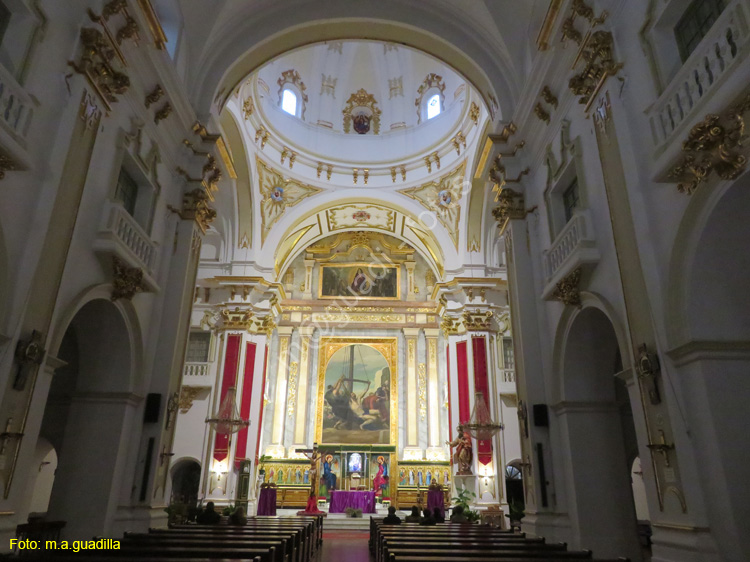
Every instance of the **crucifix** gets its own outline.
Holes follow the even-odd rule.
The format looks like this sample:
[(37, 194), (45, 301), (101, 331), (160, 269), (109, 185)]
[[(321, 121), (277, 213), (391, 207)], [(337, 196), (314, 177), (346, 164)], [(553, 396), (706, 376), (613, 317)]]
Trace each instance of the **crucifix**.
[(309, 475), (310, 487), (310, 494), (317, 496), (316, 486), (318, 479), (317, 477), (318, 473), (318, 465), (320, 457), (320, 453), (318, 449), (318, 444), (314, 442), (313, 448), (303, 449), (296, 449), (295, 452), (304, 454), (311, 462)]

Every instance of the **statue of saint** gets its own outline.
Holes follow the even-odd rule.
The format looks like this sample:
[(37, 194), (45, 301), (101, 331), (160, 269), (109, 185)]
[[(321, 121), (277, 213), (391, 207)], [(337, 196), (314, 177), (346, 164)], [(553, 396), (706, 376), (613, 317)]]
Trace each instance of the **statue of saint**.
[(471, 468), (473, 457), (471, 438), (469, 434), (463, 430), (463, 426), (459, 425), (457, 429), (458, 436), (452, 441), (445, 443), (452, 447), (457, 447), (452, 461), (458, 464), (458, 470), (457, 475), (473, 475), (472, 468)]

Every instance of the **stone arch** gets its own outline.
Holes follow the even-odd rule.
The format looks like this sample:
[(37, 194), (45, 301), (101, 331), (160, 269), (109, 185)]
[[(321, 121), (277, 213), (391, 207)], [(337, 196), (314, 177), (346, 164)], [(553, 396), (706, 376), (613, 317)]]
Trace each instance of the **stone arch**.
[(40, 434), (55, 446), (59, 461), (49, 505), (49, 517), (68, 521), (63, 535), (69, 539), (81, 539), (110, 533), (124, 488), (129, 491), (132, 475), (127, 474), (130, 464), (127, 459), (131, 433), (136, 431), (142, 397), (135, 392), (137, 385), (136, 369), (140, 368), (140, 335), (131, 303), (110, 301), (111, 288), (99, 286), (86, 291), (62, 314), (49, 351), (65, 363), (53, 377), (46, 403)]
[[(625, 389), (623, 383), (613, 376), (623, 370), (623, 358), (627, 357), (627, 338), (619, 335), (604, 300), (590, 293), (582, 296), (582, 308), (576, 309), (568, 308), (560, 321), (554, 359), (558, 385), (555, 391), (560, 400), (552, 405), (562, 438), (569, 453), (562, 460), (567, 507), (575, 547), (592, 549), (604, 556), (627, 555), (633, 560), (641, 560), (626, 447), (626, 434), (635, 434), (634, 429), (627, 433), (618, 406), (618, 398)], [(604, 458), (608, 459), (604, 466), (600, 460)], [(619, 394), (617, 384), (623, 386)]]
[(173, 463), (169, 470), (171, 482), (171, 486), (172, 502), (179, 502), (191, 505), (196, 504), (199, 494), (202, 467), (200, 461), (193, 457), (182, 457)]
[(698, 190), (692, 195), (679, 228), (671, 260), (667, 299), (667, 328), (672, 348), (693, 340), (718, 341), (750, 341), (750, 301), (747, 297), (747, 281), (750, 277), (750, 255), (745, 244), (750, 238), (750, 223), (747, 219), (747, 210), (750, 206), (750, 174), (745, 174), (733, 183), (725, 182), (713, 189), (707, 188)]
[(449, 7), (428, 9), (392, 0), (375, 3), (310, 2), (296, 5), (294, 10), (285, 10), (282, 18), (277, 10), (255, 10), (246, 17), (236, 14), (237, 6), (233, 4), (234, 18), (221, 13), (196, 73), (194, 104), (202, 118), (207, 118), (215, 102), (222, 106), (223, 102), (249, 73), (280, 54), (311, 43), (356, 38), (355, 29), (366, 29), (368, 39), (404, 44), (428, 53), (456, 69), (481, 93), (487, 106), (495, 111), (498, 99), (505, 105), (512, 106), (517, 98), (518, 86), (513, 70), (513, 63), (505, 45), (499, 50), (493, 50), (468, 26), (446, 26), (444, 22), (465, 18), (462, 13)]

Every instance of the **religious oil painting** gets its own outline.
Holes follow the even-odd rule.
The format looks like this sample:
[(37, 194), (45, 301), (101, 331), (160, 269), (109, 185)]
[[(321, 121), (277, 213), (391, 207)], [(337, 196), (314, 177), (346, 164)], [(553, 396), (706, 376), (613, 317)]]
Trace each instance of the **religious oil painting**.
[(343, 338), (324, 338), (319, 370), (318, 403), (318, 418), (316, 422), (316, 440), (322, 444), (343, 444), (384, 445), (395, 444), (396, 429), (396, 400), (395, 393), (396, 345), (395, 338), (370, 339), (358, 338), (363, 343)]
[(319, 297), (325, 299), (342, 298), (371, 299), (399, 299), (400, 270), (398, 265), (387, 264), (358, 263), (354, 264), (321, 264)]

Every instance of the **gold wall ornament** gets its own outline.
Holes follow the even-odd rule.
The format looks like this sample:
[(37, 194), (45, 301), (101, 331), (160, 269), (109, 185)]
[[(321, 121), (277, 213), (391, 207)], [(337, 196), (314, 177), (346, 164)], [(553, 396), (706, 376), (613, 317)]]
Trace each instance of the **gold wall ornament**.
[(243, 115), (245, 120), (248, 120), (253, 113), (255, 108), (252, 96), (248, 96), (246, 100), (243, 103)]
[(402, 165), (400, 168), (400, 172), (402, 177), (402, 181), (406, 181), (406, 170), (405, 166)]
[(254, 316), (252, 310), (236, 307), (232, 310), (225, 308), (220, 310), (221, 325), (219, 329), (222, 330), (230, 330), (249, 331), (253, 324)]
[(122, 298), (130, 301), (136, 293), (146, 290), (143, 280), (143, 270), (136, 267), (131, 267), (117, 257), (113, 255), (113, 279), (112, 283), (113, 287), (110, 300), (115, 301)]
[(461, 320), (448, 316), (443, 316), (440, 327), (443, 332), (444, 336), (456, 335), (463, 331), (464, 327)]
[(178, 403), (179, 410), (181, 414), (186, 414), (191, 408), (195, 399), (196, 399), (201, 392), (205, 390), (210, 391), (210, 387), (198, 386), (182, 385), (180, 391)]
[(269, 138), (269, 132), (264, 126), (260, 126), (255, 132), (255, 142), (261, 141), (261, 149), (263, 149)]
[(300, 95), (301, 107), (300, 116), (304, 121), (306, 106), (308, 101), (308, 97), (306, 93), (306, 87), (299, 74), (294, 68), (286, 71), (282, 72), (281, 76), (277, 81), (279, 88), (278, 92), (279, 104), (281, 104), (283, 92), (285, 88), (286, 84), (293, 84), (296, 88), (297, 92), (294, 92)]
[(288, 417), (292, 418), (296, 409), (297, 387), (298, 363), (295, 361), (290, 363), (288, 381), (288, 389), (287, 412)]
[(576, 29), (574, 24), (575, 18), (574, 14), (563, 22), (562, 31), (562, 40), (565, 41), (568, 39), (570, 39), (580, 46), (582, 42), (583, 38), (581, 32)]
[(588, 111), (591, 103), (596, 96), (608, 77), (616, 75), (623, 65), (615, 61), (613, 55), (613, 42), (612, 33), (605, 31), (597, 31), (588, 36), (581, 48), (579, 60), (584, 62), (581, 72), (570, 78), (568, 85), (573, 94), (579, 96), (579, 103), (586, 106), (585, 110)]
[(525, 201), (524, 194), (506, 187), (500, 190), (497, 197), (499, 205), (492, 210), (492, 215), (499, 224), (499, 229), (501, 234), (505, 231), (509, 220), (522, 220), (526, 217), (527, 213), (525, 206)]
[(425, 164), (427, 168), (428, 173), (431, 173), (432, 171), (432, 167), (431, 160), (429, 156), (425, 156), (424, 159)]
[(5, 179), (6, 172), (10, 171), (14, 171), (22, 169), (20, 165), (12, 158), (0, 150), (0, 180)]
[(466, 148), (466, 141), (465, 137), (461, 131), (460, 131), (450, 140), (457, 153), (460, 156), (461, 147)]
[(295, 162), (297, 157), (297, 153), (293, 151), (292, 151), (290, 155), (289, 156), (289, 169), (292, 169), (293, 167), (294, 162)]
[(157, 111), (154, 118), (154, 123), (157, 124), (161, 121), (167, 118), (171, 113), (173, 108), (170, 102), (168, 100), (162, 107), (162, 108)]
[(549, 86), (545, 85), (542, 90), (540, 95), (545, 102), (551, 105), (557, 110), (558, 104), (558, 100), (556, 96), (550, 90)]
[(550, 122), (550, 114), (542, 107), (541, 103), (537, 103), (534, 109), (535, 114), (542, 122), (543, 120), (548, 126)]
[(162, 87), (158, 83), (153, 90), (145, 97), (144, 104), (147, 109), (153, 104), (157, 103), (161, 99), (164, 94)]
[(472, 102), (470, 106), (470, 110), (469, 114), (471, 119), (474, 123), (475, 125), (478, 124), (478, 120), (480, 113), (480, 109), (478, 105), (474, 102)]
[(204, 234), (206, 232), (210, 224), (217, 217), (217, 212), (208, 205), (209, 197), (203, 188), (197, 188), (183, 195), (182, 209), (178, 213), (183, 220), (194, 220)]
[[(392, 181), (394, 184), (396, 181), (396, 167), (391, 167), (390, 169)], [(1, 180), (1, 175), (0, 178)]]
[(331, 179), (333, 168), (333, 166), (329, 164), (328, 166), (327, 164), (327, 170), (326, 179), (329, 180)]
[(443, 82), (442, 76), (434, 73), (429, 73), (425, 78), (417, 90), (418, 96), (415, 101), (416, 110), (419, 124), (422, 120), (422, 104), (424, 96), (427, 92), (437, 90), (439, 96), (441, 113), (444, 109), (444, 95), (445, 85)]
[(440, 170), (441, 162), (440, 163), (440, 158), (437, 152), (433, 152), (431, 156), (435, 162), (437, 170)]
[(369, 176), (369, 169), (367, 168), (366, 167), (363, 171), (363, 176), (364, 184), (366, 185), (368, 184)]
[(582, 271), (579, 267), (556, 283), (556, 287), (550, 299), (560, 301), (567, 305), (575, 306), (581, 308), (581, 300), (579, 287)]
[(122, 27), (117, 30), (116, 39), (119, 44), (128, 39), (134, 38), (138, 39), (138, 26), (136, 20), (130, 16), (126, 16), (126, 23)]
[(116, 69), (114, 61), (116, 53), (114, 44), (105, 37), (103, 33), (94, 28), (83, 27), (80, 32), (82, 52), (78, 62), (69, 61), (69, 65), (76, 72), (85, 76), (93, 88), (101, 98), (108, 110), (112, 108), (110, 104), (118, 101), (118, 97), (126, 92), (130, 86), (130, 81), (128, 76)]
[[(350, 133), (352, 126), (352, 122), (355, 110), (360, 110), (362, 115), (366, 116), (372, 124), (372, 129), (375, 135), (379, 134), (380, 126), (380, 117), (382, 112), (379, 108), (377, 102), (372, 94), (367, 93), (366, 89), (359, 89), (358, 91), (350, 95), (342, 112), (343, 116), (343, 129), (345, 133)], [(369, 123), (366, 128), (369, 130)]]
[(353, 183), (356, 184), (357, 184), (358, 180), (358, 172), (359, 172), (358, 168), (353, 168), (352, 174), (353, 176)]
[(427, 392), (426, 369), (425, 363), (419, 363), (417, 372), (418, 374), (418, 391), (419, 413), (422, 421), (426, 420), (427, 408)]
[(721, 180), (734, 180), (746, 169), (747, 157), (740, 152), (744, 138), (745, 115), (750, 109), (750, 93), (740, 102), (721, 115), (709, 114), (691, 129), (687, 138), (683, 143), (682, 151), (686, 154), (668, 174), (669, 179), (678, 181), (678, 191), (690, 195), (703, 183), (707, 181), (713, 171)]
[(318, 179), (320, 179), (323, 168), (323, 163), (319, 161), (316, 170), (316, 175)]
[(283, 149), (280, 154), (280, 165), (284, 165), (286, 159), (289, 155), (291, 151), (288, 147), (284, 146)]
[(490, 310), (483, 311), (479, 310), (472, 311), (466, 310), (463, 314), (464, 325), (468, 331), (487, 331), (491, 329), (491, 325), (493, 314), (494, 313)]

